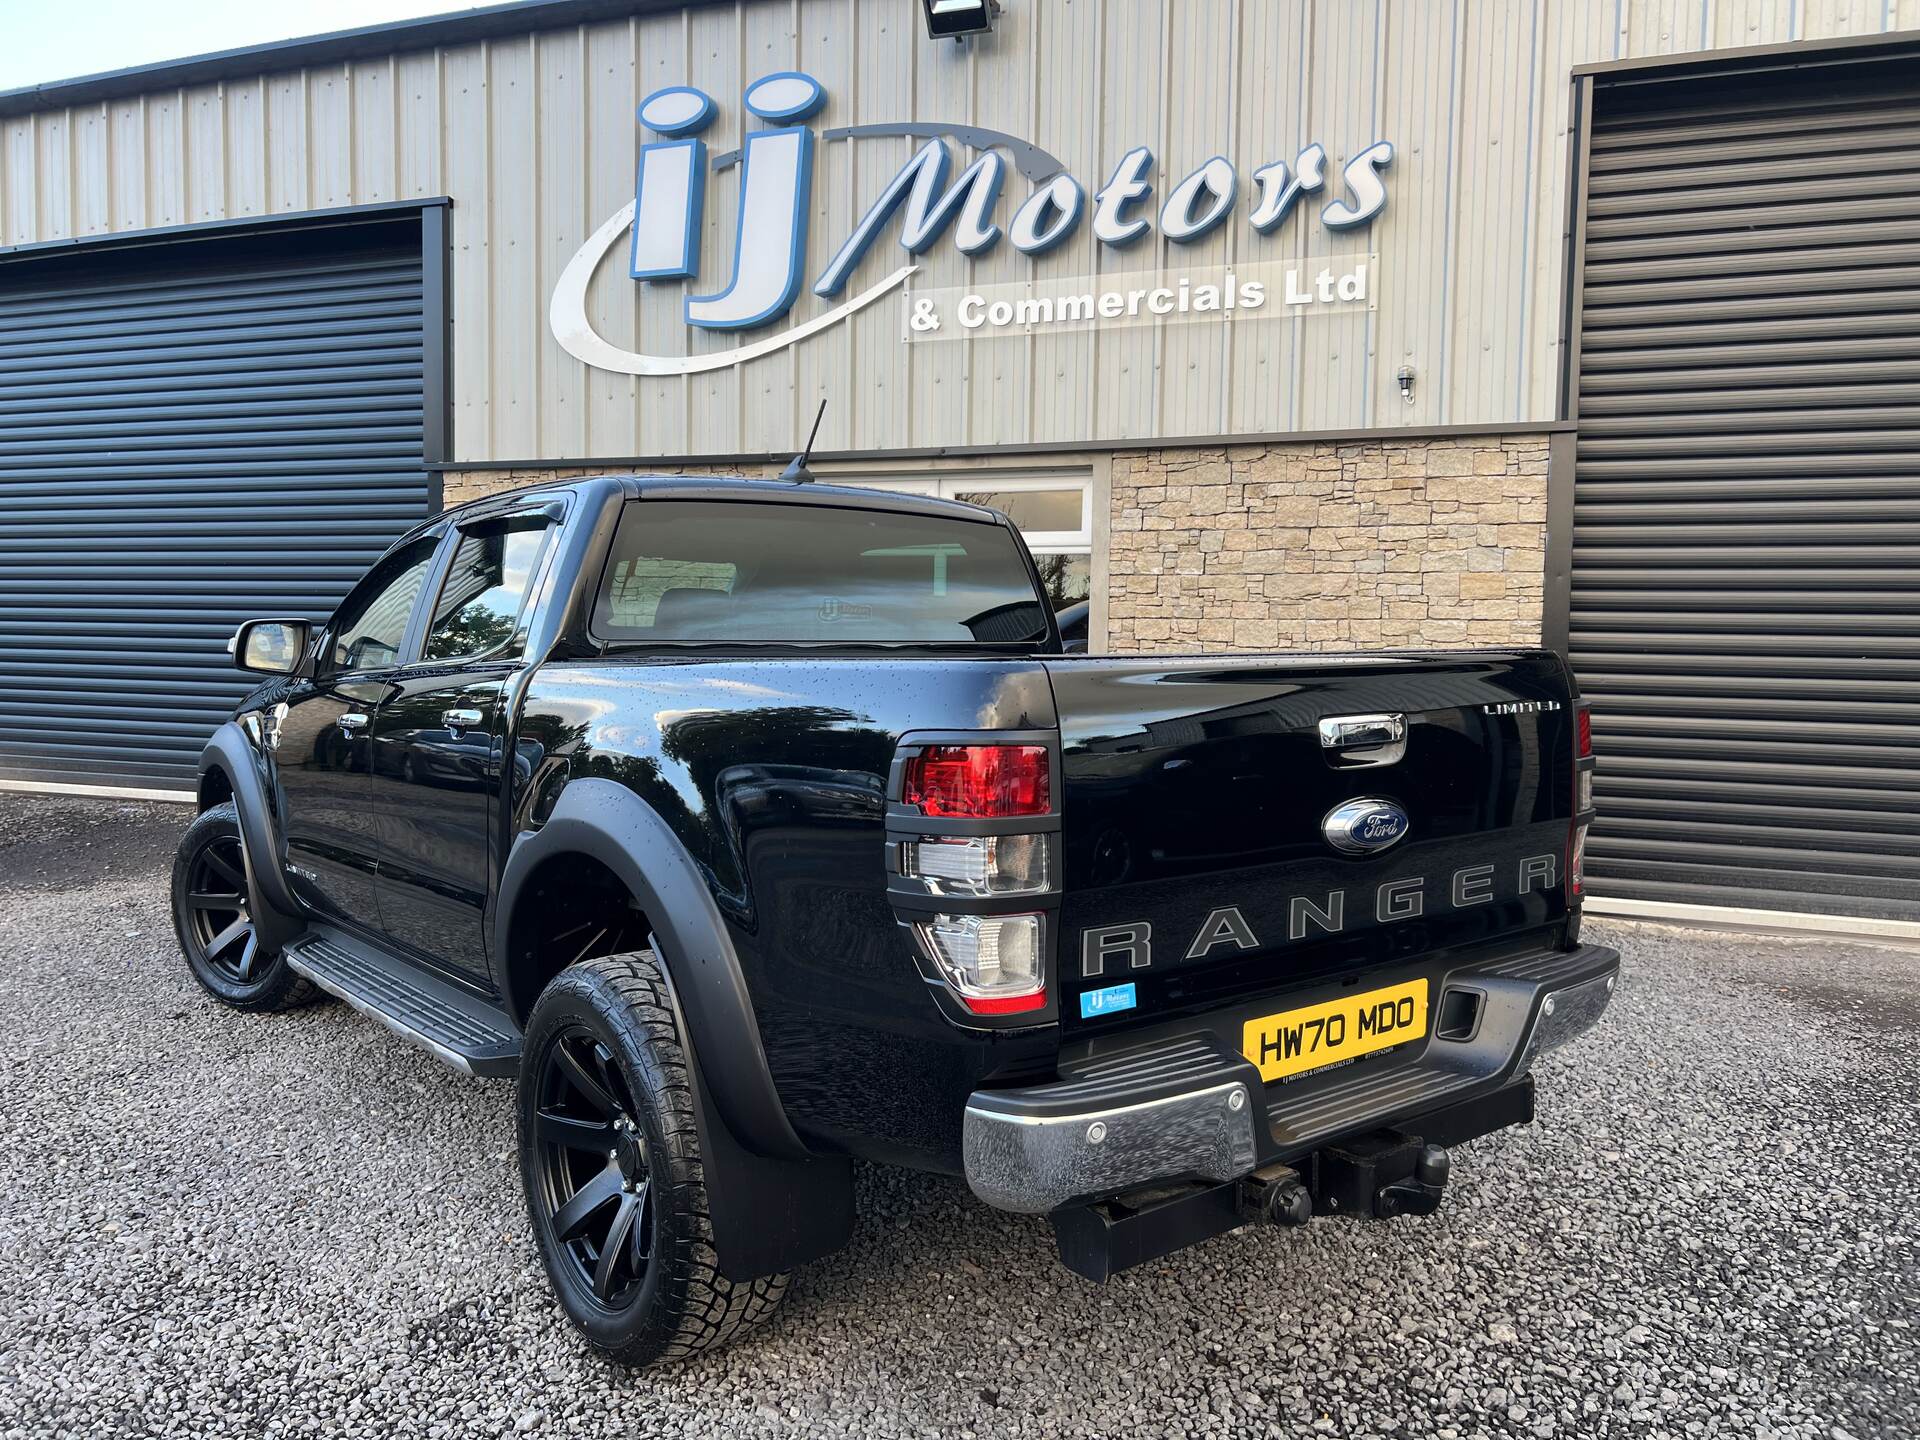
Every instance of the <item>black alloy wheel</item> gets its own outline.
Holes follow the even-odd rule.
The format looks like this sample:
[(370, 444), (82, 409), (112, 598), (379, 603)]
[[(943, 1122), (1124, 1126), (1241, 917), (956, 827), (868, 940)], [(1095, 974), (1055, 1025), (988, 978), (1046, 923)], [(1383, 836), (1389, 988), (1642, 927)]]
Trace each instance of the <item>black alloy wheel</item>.
[(584, 1027), (574, 1024), (550, 1039), (539, 1071), (533, 1177), (553, 1239), (580, 1282), (600, 1304), (611, 1309), (624, 1309), (643, 1290), (652, 1264), (654, 1229), (652, 1151), (637, 1115), (630, 1088), (609, 1048)]
[(247, 858), (235, 806), (231, 801), (209, 808), (188, 827), (177, 850), (172, 873), (172, 911), (177, 939), (197, 981), (213, 996), (231, 1007), (249, 1011), (287, 1010), (317, 997), (313, 983), (293, 970), (278, 950), (263, 940), (255, 916), (248, 880)]
[(218, 838), (205, 846), (190, 861), (186, 892), (190, 938), (207, 965), (238, 985), (251, 983), (261, 948), (252, 918), (246, 882), (244, 855), (238, 835)]
[(788, 1285), (785, 1273), (729, 1280), (725, 1241), (714, 1232), (708, 1173), (694, 1097), (692, 1058), (683, 1046), (671, 990), (654, 953), (641, 950), (590, 957), (565, 967), (543, 990), (526, 1021), (517, 1099), (519, 1161), (535, 1242), (561, 1308), (586, 1341), (614, 1361), (639, 1366), (680, 1360), (731, 1341), (775, 1313)]

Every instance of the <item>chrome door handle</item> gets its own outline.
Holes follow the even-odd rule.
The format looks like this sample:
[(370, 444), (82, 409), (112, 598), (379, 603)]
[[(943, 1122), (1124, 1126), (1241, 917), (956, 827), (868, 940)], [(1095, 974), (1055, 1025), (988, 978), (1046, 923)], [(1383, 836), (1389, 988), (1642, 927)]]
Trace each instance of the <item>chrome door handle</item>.
[(368, 724), (369, 718), (366, 714), (355, 712), (348, 712), (340, 715), (337, 719), (337, 723), (341, 729), (350, 733), (356, 733), (364, 729)]
[(1340, 768), (1394, 764), (1404, 756), (1407, 721), (1402, 713), (1378, 713), (1325, 718), (1319, 721), (1318, 729), (1320, 741), (1329, 763)]
[(450, 731), (476, 727), (482, 723), (483, 717), (481, 711), (474, 709), (451, 709), (444, 712), (442, 716), (443, 723)]

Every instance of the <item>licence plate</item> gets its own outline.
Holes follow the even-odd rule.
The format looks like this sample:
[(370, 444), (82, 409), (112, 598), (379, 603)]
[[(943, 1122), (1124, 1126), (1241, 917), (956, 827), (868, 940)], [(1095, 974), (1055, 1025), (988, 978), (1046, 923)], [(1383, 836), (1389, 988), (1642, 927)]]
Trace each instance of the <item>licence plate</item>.
[(1243, 1026), (1242, 1052), (1259, 1070), (1263, 1081), (1269, 1082), (1314, 1070), (1424, 1037), (1427, 1027), (1428, 983), (1425, 978), (1246, 1021)]

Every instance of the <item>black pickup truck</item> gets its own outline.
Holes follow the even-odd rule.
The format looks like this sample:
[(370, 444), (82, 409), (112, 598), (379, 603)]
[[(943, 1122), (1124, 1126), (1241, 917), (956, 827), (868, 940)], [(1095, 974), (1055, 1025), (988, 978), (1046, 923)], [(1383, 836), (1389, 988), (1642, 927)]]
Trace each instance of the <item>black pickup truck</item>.
[(233, 641), (239, 665), (267, 675), (204, 750), (200, 808), (174, 864), (173, 905), (182, 950), (204, 988), (238, 1010), (281, 1009), (330, 992), (472, 1075), (517, 1078), (521, 1168), (536, 1240), (564, 1309), (593, 1344), (630, 1364), (677, 1357), (725, 1340), (772, 1312), (793, 1268), (841, 1246), (853, 1221), (853, 1158), (961, 1175), (988, 1205), (1051, 1217), (1064, 1264), (1092, 1280), (1244, 1224), (1425, 1214), (1441, 1200), (1453, 1145), (1533, 1116), (1535, 1057), (1595, 1022), (1616, 983), (1617, 954), (1579, 941), (1580, 858), (1592, 793), (1588, 723), (1562, 662), (1551, 653), (1068, 656), (1026, 548), (1005, 516), (968, 505), (812, 483), (618, 476), (500, 496), (437, 517), (394, 544), (328, 621), (254, 620)]

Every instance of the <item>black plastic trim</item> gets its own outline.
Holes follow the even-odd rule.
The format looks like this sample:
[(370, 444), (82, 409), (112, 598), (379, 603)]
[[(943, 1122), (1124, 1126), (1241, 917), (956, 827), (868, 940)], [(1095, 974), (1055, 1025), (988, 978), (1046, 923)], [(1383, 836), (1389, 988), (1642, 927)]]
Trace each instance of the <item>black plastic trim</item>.
[[(744, 1148), (721, 1116), (712, 1096), (707, 1066), (691, 1037), (686, 1015), (670, 975), (665, 977), (683, 1046), (689, 1055), (696, 1123), (707, 1180), (706, 1192), (721, 1273), (740, 1284), (817, 1260), (843, 1247), (851, 1235), (855, 1214), (851, 1158), (824, 1154), (802, 1159), (757, 1155)], [(655, 955), (664, 955), (656, 934)]]
[(229, 720), (217, 728), (204, 747), (198, 767), (201, 776), (218, 769), (228, 780), (240, 823), (253, 918), (263, 940), (276, 946), (285, 944), (304, 929), (303, 910), (288, 887), (281, 863), (283, 848), (261, 758), (240, 724)]
[[(742, 1142), (760, 1154), (796, 1159), (809, 1157), (786, 1115), (772, 1078), (746, 983), (720, 913), (698, 868), (664, 821), (634, 793), (609, 779), (585, 778), (567, 784), (544, 827), (514, 840), (502, 877), (493, 930), (493, 979), (502, 994), (511, 997), (512, 958), (507, 949), (519, 893), (536, 867), (550, 857), (579, 853), (600, 861), (622, 879), (649, 918), (661, 941), (659, 959), (670, 975), (687, 1020), (687, 1035), (697, 1052), (709, 1057), (708, 1079), (719, 1111)], [(526, 1023), (508, 999), (508, 1009), (516, 1024)]]

